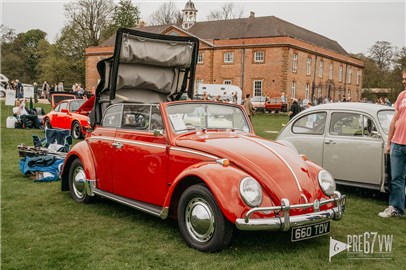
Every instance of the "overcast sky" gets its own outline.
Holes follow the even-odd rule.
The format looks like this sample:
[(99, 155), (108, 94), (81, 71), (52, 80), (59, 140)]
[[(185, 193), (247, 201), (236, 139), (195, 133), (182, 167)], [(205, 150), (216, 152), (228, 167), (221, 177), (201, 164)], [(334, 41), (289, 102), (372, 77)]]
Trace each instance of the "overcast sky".
[[(367, 53), (370, 47), (377, 41), (387, 41), (398, 48), (406, 46), (406, 7), (405, 0), (399, 0), (379, 1), (375, 0), (365, 1), (325, 0), (307, 1), (303, 0), (289, 1), (242, 1), (236, 0), (227, 2), (233, 2), (244, 10), (244, 14), (246, 18), (252, 10), (256, 16), (274, 16), (335, 40), (349, 53)], [(17, 31), (16, 33), (25, 32), (31, 29), (40, 29), (48, 34), (48, 40), (53, 43), (66, 21), (63, 6), (70, 1), (34, 0), (0, 0), (1, 6), (1, 23)], [(198, 11), (197, 21), (206, 21), (208, 13), (212, 10), (218, 9), (227, 1), (209, 0), (194, 0), (195, 6)], [(144, 21), (148, 22), (152, 13), (164, 3), (169, 1), (146, 0), (139, 1), (133, 0), (133, 3), (139, 7), (141, 12), (141, 17)], [(179, 9), (183, 9), (187, 0), (179, 1), (173, 1)]]

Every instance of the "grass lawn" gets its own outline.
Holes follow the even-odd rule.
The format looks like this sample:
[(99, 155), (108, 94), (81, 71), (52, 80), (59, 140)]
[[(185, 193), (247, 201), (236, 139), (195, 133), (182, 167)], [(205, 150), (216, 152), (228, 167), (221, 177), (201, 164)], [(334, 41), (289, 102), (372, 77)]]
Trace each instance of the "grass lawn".
[[(1, 269), (171, 269), (325, 269), (329, 268), (338, 269), (404, 269), (406, 262), (405, 252), (406, 248), (406, 219), (379, 219), (377, 213), (383, 210), (387, 203), (387, 196), (375, 192), (339, 187), (342, 192), (348, 195), (347, 210), (343, 219), (339, 222), (332, 222), (332, 237), (345, 243), (348, 235), (358, 235), (367, 232), (377, 232), (381, 235), (393, 235), (391, 259), (351, 259), (349, 254), (345, 251), (332, 258), (332, 262), (328, 263), (329, 249), (329, 236), (324, 236), (302, 242), (290, 243), (290, 233), (252, 232), (235, 231), (233, 239), (229, 247), (219, 253), (207, 254), (188, 248), (182, 239), (174, 220), (163, 220), (110, 201), (102, 200), (90, 205), (79, 204), (70, 199), (69, 193), (60, 191), (60, 182), (44, 183), (35, 183), (20, 174), (17, 145), (21, 143), (32, 145), (31, 134), (43, 135), (43, 131), (6, 129), (6, 117), (11, 115), (11, 107), (5, 107), (2, 100), (1, 105)], [(253, 118), (254, 126), (258, 135), (271, 139), (276, 137), (276, 133), (287, 120), (286, 115), (258, 115)], [(378, 239), (373, 250), (378, 251)], [(46, 112), (50, 109), (48, 105), (44, 105)], [(367, 244), (361, 243), (362, 251)]]

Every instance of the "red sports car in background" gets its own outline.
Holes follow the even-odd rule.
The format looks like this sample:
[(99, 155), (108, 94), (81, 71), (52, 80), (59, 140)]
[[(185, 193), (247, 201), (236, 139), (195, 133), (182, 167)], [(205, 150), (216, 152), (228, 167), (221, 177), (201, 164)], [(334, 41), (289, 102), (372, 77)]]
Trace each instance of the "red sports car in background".
[(54, 128), (69, 129), (71, 130), (71, 134), (74, 139), (78, 139), (83, 138), (86, 133), (85, 127), (89, 127), (89, 113), (93, 107), (94, 101), (93, 97), (87, 100), (81, 99), (74, 99), (64, 100), (59, 103), (54, 109), (44, 116), (42, 121), (44, 128)]

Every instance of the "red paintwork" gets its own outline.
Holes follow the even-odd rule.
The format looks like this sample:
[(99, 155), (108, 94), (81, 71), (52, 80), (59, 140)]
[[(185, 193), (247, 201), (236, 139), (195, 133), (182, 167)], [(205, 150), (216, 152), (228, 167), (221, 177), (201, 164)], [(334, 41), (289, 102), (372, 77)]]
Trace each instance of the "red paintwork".
[[(85, 167), (93, 167), (85, 170), (87, 179), (96, 179), (98, 188), (110, 192), (126, 197), (164, 207), (170, 207), (177, 198), (172, 196), (177, 186), (181, 183), (186, 182), (193, 178), (205, 182), (215, 197), (223, 213), (228, 220), (235, 222), (236, 218), (242, 218), (247, 211), (251, 209), (243, 201), (240, 195), (239, 186), (241, 179), (247, 176), (251, 176), (258, 180), (263, 189), (263, 202), (261, 206), (269, 206), (280, 205), (281, 198), (288, 198), (292, 205), (304, 203), (302, 196), (292, 171), (296, 175), (304, 194), (309, 202), (319, 199), (327, 198), (320, 189), (317, 179), (317, 173), (322, 169), (309, 161), (302, 159), (296, 152), (280, 144), (257, 137), (253, 132), (246, 134), (229, 131), (212, 131), (192, 133), (178, 135), (172, 132), (166, 112), (166, 107), (174, 103), (161, 103), (160, 108), (166, 130), (166, 135), (156, 137), (150, 132), (100, 127), (96, 126), (93, 132), (87, 136), (85, 140), (76, 146), (69, 152), (66, 160), (76, 157), (80, 158)], [(224, 166), (216, 163), (216, 158), (227, 158), (231, 161), (231, 166)], [(306, 210), (291, 210), (291, 215), (313, 212), (310, 208)], [(119, 141), (124, 145), (121, 149), (112, 147), (112, 143)], [(69, 162), (67, 162), (62, 177), (68, 177)], [(252, 217), (262, 217), (267, 215), (260, 213), (255, 213)], [(322, 210), (334, 205), (322, 206)], [(275, 214), (271, 213), (267, 217), (271, 217)], [(183, 102), (197, 102), (195, 101), (179, 101)]]
[[(94, 96), (83, 103), (75, 112), (70, 112), (71, 102), (77, 102), (77, 99), (64, 100), (57, 104), (55, 108), (43, 117), (42, 121), (43, 125), (47, 119), (49, 119), (52, 127), (55, 128), (67, 129), (71, 130), (73, 121), (78, 121), (80, 124), (82, 132), (85, 136), (86, 132), (84, 128), (89, 126), (88, 119), (88, 115), (93, 106), (94, 100)], [(59, 105), (66, 104), (67, 110), (55, 111), (56, 107), (57, 109)]]

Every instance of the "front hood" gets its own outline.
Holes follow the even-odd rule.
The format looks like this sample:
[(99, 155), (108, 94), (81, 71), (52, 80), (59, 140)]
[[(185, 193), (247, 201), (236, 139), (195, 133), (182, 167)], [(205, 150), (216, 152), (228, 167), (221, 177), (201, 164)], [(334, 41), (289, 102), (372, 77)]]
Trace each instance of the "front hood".
[(279, 204), (282, 198), (287, 198), (293, 204), (312, 202), (316, 199), (316, 188), (315, 181), (311, 179), (307, 163), (293, 150), (280, 144), (263, 139), (255, 136), (232, 132), (224, 133), (201, 133), (188, 136), (179, 137), (176, 141), (177, 146), (194, 149), (214, 155), (220, 158), (226, 158), (233, 164), (242, 169), (261, 183), (262, 186), (267, 192), (275, 203)]

